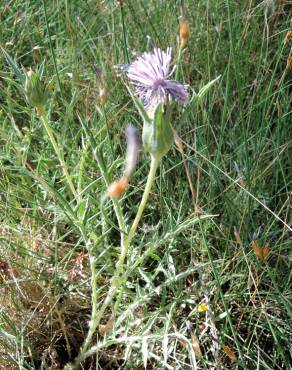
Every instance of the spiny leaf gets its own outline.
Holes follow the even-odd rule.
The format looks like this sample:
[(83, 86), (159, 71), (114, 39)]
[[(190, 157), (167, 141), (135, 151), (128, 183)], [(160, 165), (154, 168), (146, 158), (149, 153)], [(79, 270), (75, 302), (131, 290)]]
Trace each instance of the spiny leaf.
[(5, 59), (8, 64), (12, 69), (16, 75), (19, 81), (23, 83), (24, 83), (25, 79), (25, 75), (21, 69), (19, 68), (17, 64), (10, 56), (6, 51), (5, 49), (1, 47), (1, 50), (4, 55)]

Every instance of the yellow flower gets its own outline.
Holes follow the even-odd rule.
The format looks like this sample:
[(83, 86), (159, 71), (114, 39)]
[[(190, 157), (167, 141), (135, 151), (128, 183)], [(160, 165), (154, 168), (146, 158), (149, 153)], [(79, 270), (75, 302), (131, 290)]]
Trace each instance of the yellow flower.
[(197, 308), (198, 312), (205, 312), (209, 310), (208, 306), (206, 304), (202, 303), (200, 303)]

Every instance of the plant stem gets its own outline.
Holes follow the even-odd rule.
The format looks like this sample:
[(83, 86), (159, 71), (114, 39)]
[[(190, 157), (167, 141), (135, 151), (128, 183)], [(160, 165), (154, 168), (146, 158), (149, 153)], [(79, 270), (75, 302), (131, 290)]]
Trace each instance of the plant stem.
[[(96, 275), (95, 266), (95, 259), (91, 257), (90, 262), (92, 277), (92, 287), (93, 291), (92, 304), (92, 312), (89, 330), (81, 351), (73, 364), (69, 364), (64, 368), (67, 370), (73, 370), (84, 360), (89, 346), (96, 329), (100, 323), (105, 311), (111, 302), (123, 282), (121, 275), (129, 246), (134, 236), (150, 193), (155, 177), (156, 171), (159, 166), (161, 158), (154, 158), (152, 155), (151, 159), (151, 163), (146, 185), (144, 191), (143, 196), (136, 215), (126, 239), (123, 232), (121, 232), (121, 252), (114, 274), (108, 294), (101, 307), (97, 312), (96, 280), (95, 275)], [(116, 214), (118, 219), (118, 223), (123, 225), (122, 215), (120, 213), (120, 207), (115, 207)]]
[(175, 80), (178, 80), (180, 67), (181, 65), (181, 61), (182, 51), (181, 47), (179, 47), (177, 60), (176, 67), (175, 76)]
[(44, 126), (46, 130), (51, 142), (54, 149), (61, 165), (68, 184), (72, 193), (77, 200), (78, 195), (76, 191), (70, 176), (68, 170), (67, 166), (63, 158), (63, 156), (59, 148), (52, 131), (48, 120), (45, 114), (40, 110), (39, 109), (41, 119)]
[(153, 183), (154, 182), (157, 169), (159, 166), (161, 158), (156, 158), (153, 156), (151, 156), (151, 163), (150, 170), (148, 175), (147, 182), (145, 187), (143, 196), (136, 215), (125, 242), (125, 249), (127, 249), (131, 242), (134, 236), (143, 212), (149, 196)]
[(86, 337), (83, 348), (80, 354), (81, 355), (85, 352), (89, 345), (97, 327), (96, 323), (98, 319), (97, 302), (97, 280), (96, 265), (95, 267), (96, 262), (96, 258), (90, 253), (90, 257), (89, 255), (90, 260), (91, 278), (92, 300), (92, 306), (91, 319), (89, 325), (89, 330)]

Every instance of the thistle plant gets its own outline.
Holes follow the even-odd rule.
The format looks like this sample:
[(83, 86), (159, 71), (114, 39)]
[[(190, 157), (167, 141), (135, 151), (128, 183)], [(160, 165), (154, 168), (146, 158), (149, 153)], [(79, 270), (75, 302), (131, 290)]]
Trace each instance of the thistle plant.
[(157, 169), (162, 159), (167, 153), (171, 147), (174, 141), (172, 128), (170, 120), (173, 103), (177, 101), (183, 105), (187, 104), (189, 97), (187, 90), (188, 86), (174, 80), (169, 79), (174, 71), (173, 67), (171, 71), (171, 47), (164, 51), (156, 47), (152, 53), (146, 51), (134, 61), (128, 68), (126, 74), (132, 86), (134, 86), (134, 94), (129, 91), (137, 107), (143, 121), (143, 129), (142, 138), (144, 150), (149, 153), (151, 161), (150, 168), (143, 196), (135, 218), (127, 236), (125, 243), (127, 249), (134, 236), (147, 201), (154, 181)]
[(45, 106), (47, 102), (48, 98), (48, 88), (42, 81), (39, 73), (29, 70), (26, 74), (24, 88), (24, 92), (26, 100), (28, 104), (35, 108), (38, 116), (39, 116), (43, 124), (50, 139), (52, 145), (58, 158), (68, 185), (74, 197), (77, 199), (77, 192), (70, 177), (67, 166), (64, 160), (63, 155), (59, 147), (52, 130), (47, 116), (45, 110)]
[[(144, 150), (150, 156), (150, 167), (143, 195), (132, 225), (127, 228), (119, 199), (126, 189), (138, 161), (139, 146), (136, 129), (129, 124), (126, 129), (127, 145), (127, 152), (123, 176), (117, 181), (109, 183), (108, 178), (99, 158), (96, 158), (108, 189), (106, 193), (112, 200), (120, 232), (121, 250), (107, 296), (99, 308), (97, 302), (97, 286), (96, 259), (93, 251), (91, 239), (82, 232), (90, 258), (92, 294), (92, 309), (88, 332), (80, 353), (72, 364), (67, 364), (66, 369), (74, 369), (91, 353), (90, 344), (98, 326), (99, 326), (104, 313), (113, 300), (124, 281), (124, 267), (128, 252), (136, 232), (151, 191), (162, 158), (167, 154), (174, 142), (174, 130), (172, 124), (172, 114), (174, 105), (178, 103), (185, 106), (194, 102), (199, 103), (208, 90), (217, 79), (210, 82), (201, 89), (199, 93), (190, 99), (188, 86), (175, 80), (170, 79), (176, 68), (172, 63), (172, 49), (168, 48), (164, 51), (158, 48), (154, 48), (153, 52), (145, 52), (139, 56), (132, 63), (119, 68), (127, 78), (126, 86), (143, 122), (142, 142)], [(42, 81), (39, 73), (30, 70), (25, 75), (24, 92), (27, 103), (34, 107), (44, 126), (61, 165), (65, 178), (74, 198), (78, 201), (78, 195), (68, 171), (64, 158), (53, 133), (45, 109), (48, 98), (48, 90)], [(179, 47), (178, 62), (180, 62), (182, 48)], [(103, 105), (106, 99), (101, 99)]]
[(121, 66), (131, 86), (126, 84), (130, 95), (134, 102), (143, 121), (143, 130), (142, 137), (143, 147), (150, 157), (150, 167), (143, 195), (134, 220), (130, 228), (126, 228), (120, 204), (119, 197), (124, 193), (129, 182), (130, 176), (134, 170), (138, 160), (138, 154), (139, 148), (136, 131), (131, 125), (126, 128), (127, 144), (126, 164), (123, 176), (119, 180), (109, 184), (107, 193), (112, 199), (121, 234), (121, 251), (107, 296), (98, 310), (96, 302), (96, 293), (95, 260), (93, 255), (90, 260), (92, 275), (92, 286), (93, 298), (91, 319), (89, 323), (89, 330), (83, 346), (79, 355), (73, 364), (68, 364), (66, 369), (75, 369), (79, 363), (87, 357), (90, 352), (89, 347), (93, 336), (102, 318), (105, 311), (112, 301), (123, 283), (124, 264), (127, 257), (129, 248), (135, 235), (155, 179), (156, 173), (163, 157), (167, 154), (173, 143), (174, 137), (171, 122), (171, 114), (173, 106), (176, 102), (186, 105), (189, 100), (188, 86), (176, 81), (169, 79), (176, 68), (171, 68), (171, 47), (164, 51), (156, 47), (152, 53), (145, 52), (129, 65)]
[[(169, 369), (238, 367), (243, 368), (290, 368), (288, 315), (289, 212), (289, 115), (292, 29), (282, 1), (262, 1), (275, 4), (276, 17), (256, 2), (225, 1), (224, 9), (212, 0), (207, 4), (181, 0), (172, 3), (137, 1), (98, 2), (80, 10), (74, 2), (16, 1), (1, 9), (0, 77), (1, 167), (0, 284), (3, 297), (0, 307), (0, 368), (82, 368)], [(121, 78), (112, 75), (112, 62), (124, 63)], [(225, 78), (210, 93), (210, 89), (221, 72)], [(57, 91), (51, 92), (47, 81), (55, 81)], [(220, 210), (219, 220), (207, 212)], [(173, 46), (168, 39), (177, 41)]]
[(168, 48), (164, 51), (158, 48), (154, 48), (153, 52), (145, 52), (130, 64), (117, 66), (118, 71), (126, 78), (125, 84), (143, 122), (142, 142), (144, 151), (150, 156), (150, 167), (143, 195), (133, 222), (130, 228), (126, 226), (119, 198), (124, 194), (129, 183), (130, 177), (136, 166), (138, 159), (139, 146), (137, 136), (137, 130), (132, 126), (128, 126), (126, 130), (127, 144), (127, 150), (126, 163), (123, 175), (119, 180), (108, 184), (100, 159), (96, 158), (108, 188), (106, 195), (112, 199), (113, 204), (120, 231), (121, 250), (107, 296), (99, 308), (96, 301), (96, 280), (95, 258), (91, 254), (90, 261), (92, 276), (92, 310), (88, 333), (79, 355), (72, 364), (67, 364), (66, 369), (74, 369), (87, 357), (91, 354), (95, 347), (89, 348), (93, 337), (103, 317), (106, 310), (117, 294), (125, 279), (125, 262), (151, 191), (161, 161), (173, 145), (174, 139), (174, 132), (172, 118), (173, 107), (177, 103), (185, 106), (194, 102), (199, 102), (201, 98), (212, 85), (213, 81), (201, 89), (199, 93), (190, 99), (189, 89), (188, 85), (170, 79), (176, 68), (172, 63), (172, 49)]

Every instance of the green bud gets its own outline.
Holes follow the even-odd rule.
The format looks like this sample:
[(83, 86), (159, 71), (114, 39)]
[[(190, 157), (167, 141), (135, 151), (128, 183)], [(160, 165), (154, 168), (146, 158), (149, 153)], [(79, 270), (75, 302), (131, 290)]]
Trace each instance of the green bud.
[(168, 152), (172, 145), (174, 140), (173, 133), (170, 123), (170, 108), (165, 113), (163, 110), (163, 105), (159, 104), (155, 111), (153, 115), (153, 119), (144, 120), (142, 138), (144, 149), (148, 152), (155, 158), (159, 160)]
[(45, 86), (40, 79), (38, 74), (37, 73), (32, 71), (33, 70), (29, 70), (26, 74), (26, 78), (24, 88), (24, 90), (27, 102), (32, 106), (36, 108), (39, 108), (44, 106), (46, 102), (48, 97), (48, 93), (46, 88)]
[(170, 124), (170, 119), (172, 108), (170, 104), (166, 110), (165, 109), (162, 103), (155, 107), (151, 107), (146, 110), (139, 100), (133, 94), (130, 88), (127, 86), (128, 91), (131, 96), (140, 115), (143, 120), (143, 129), (142, 136), (143, 146), (146, 151), (150, 153), (153, 157), (159, 161), (169, 150), (173, 144), (174, 138), (172, 128)]
[(221, 75), (219, 75), (219, 76), (202, 87), (199, 91), (195, 98), (195, 100), (197, 103), (201, 103), (207, 93), (210, 89), (221, 77)]

